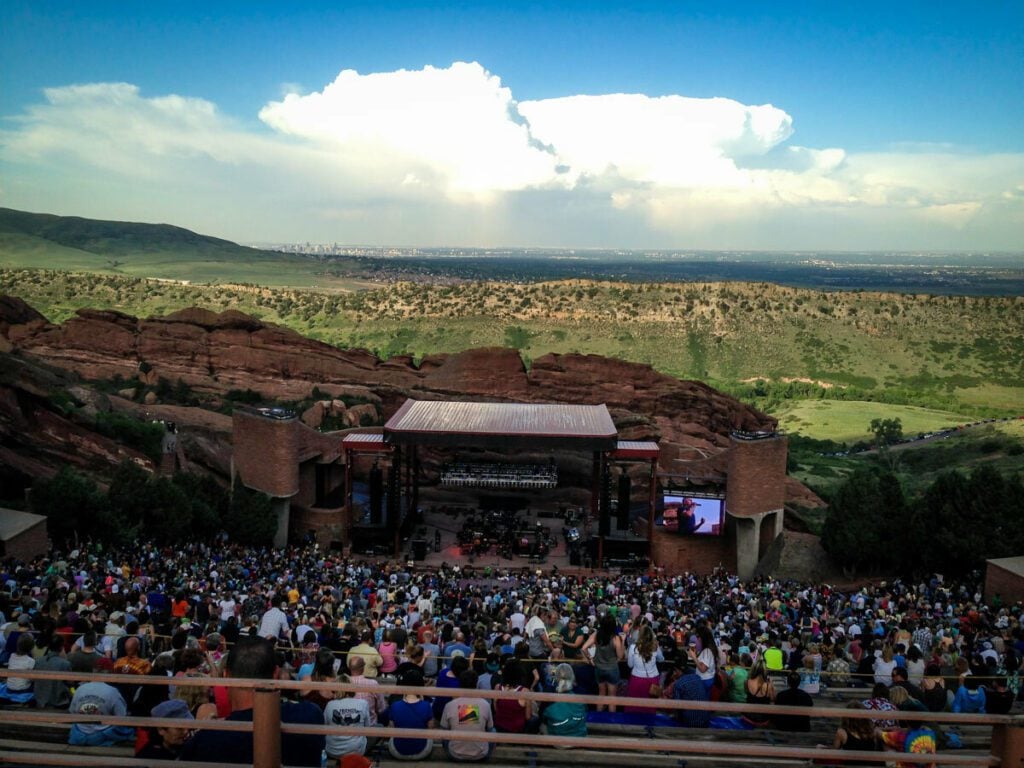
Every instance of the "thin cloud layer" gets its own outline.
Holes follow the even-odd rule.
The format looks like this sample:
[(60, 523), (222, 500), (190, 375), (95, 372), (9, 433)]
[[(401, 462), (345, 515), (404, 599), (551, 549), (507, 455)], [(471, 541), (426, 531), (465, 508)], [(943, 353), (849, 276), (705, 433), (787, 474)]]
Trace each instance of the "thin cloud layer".
[(65, 213), (167, 220), (240, 239), (310, 239), (384, 243), (763, 248), (1018, 248), (1024, 234), (1024, 155), (983, 155), (927, 146), (880, 153), (848, 153), (840, 148), (811, 148), (792, 144), (795, 119), (778, 106), (743, 104), (733, 100), (635, 94), (581, 95), (519, 103), (499, 78), (476, 63), (456, 63), (449, 67), (362, 75), (347, 69), (320, 91), (288, 94), (259, 111), (263, 129), (245, 126), (206, 100), (175, 95), (146, 97), (131, 83), (98, 83), (46, 89), (45, 101), (10, 119), (0, 135), (0, 161), (4, 163), (3, 205), (50, 210), (41, 201), (57, 201)]

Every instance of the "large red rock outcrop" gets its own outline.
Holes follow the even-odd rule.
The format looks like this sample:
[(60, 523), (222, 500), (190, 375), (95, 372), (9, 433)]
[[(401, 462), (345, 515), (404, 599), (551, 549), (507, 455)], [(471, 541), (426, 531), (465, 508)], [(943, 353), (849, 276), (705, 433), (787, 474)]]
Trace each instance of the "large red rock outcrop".
[(663, 470), (704, 468), (714, 473), (722, 470), (730, 430), (773, 430), (776, 420), (702, 383), (675, 379), (644, 365), (592, 355), (550, 354), (534, 360), (529, 372), (515, 349), (482, 348), (451, 355), (431, 355), (417, 368), (410, 357), (397, 357), (383, 362), (366, 350), (343, 350), (235, 311), (216, 313), (195, 307), (163, 317), (140, 319), (114, 311), (83, 309), (62, 325), (52, 325), (19, 299), (0, 300), (0, 331), (18, 351), (92, 379), (140, 377), (150, 384), (162, 377), (172, 382), (180, 379), (199, 391), (223, 393), (233, 389), (254, 389), (268, 398), (291, 400), (308, 398), (314, 386), (335, 398), (357, 386), (373, 394), (387, 419), (407, 396), (425, 399), (450, 398), (607, 404), (624, 439), (661, 441)]

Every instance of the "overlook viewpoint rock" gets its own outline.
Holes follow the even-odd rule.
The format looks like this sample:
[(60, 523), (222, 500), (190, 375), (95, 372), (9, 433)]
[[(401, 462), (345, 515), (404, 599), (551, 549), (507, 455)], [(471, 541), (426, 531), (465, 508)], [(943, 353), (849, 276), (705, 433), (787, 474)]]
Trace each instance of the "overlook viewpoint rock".
[(774, 430), (776, 420), (700, 382), (678, 380), (647, 366), (594, 355), (550, 354), (537, 358), (528, 370), (517, 350), (497, 347), (474, 349), (451, 355), (430, 355), (418, 367), (408, 355), (382, 360), (365, 349), (341, 349), (236, 311), (214, 312), (195, 307), (161, 317), (141, 319), (112, 310), (82, 309), (61, 325), (52, 324), (20, 299), (0, 296), (0, 335), (14, 352), (88, 379), (137, 378), (146, 384), (182, 380), (197, 392), (221, 395), (231, 390), (255, 390), (267, 399), (296, 401), (309, 397), (314, 387), (333, 397), (360, 387), (378, 397), (386, 420), (406, 398), (607, 404), (623, 439), (660, 441), (662, 470), (684, 465), (694, 475), (720, 472), (730, 430)]

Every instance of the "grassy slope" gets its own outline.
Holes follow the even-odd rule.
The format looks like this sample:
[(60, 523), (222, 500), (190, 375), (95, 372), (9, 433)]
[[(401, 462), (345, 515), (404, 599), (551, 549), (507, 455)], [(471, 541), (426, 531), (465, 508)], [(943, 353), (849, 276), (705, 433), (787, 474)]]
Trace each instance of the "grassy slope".
[(250, 283), (273, 286), (318, 287), (325, 289), (348, 290), (365, 287), (365, 281), (328, 274), (318, 262), (301, 256), (258, 250), (169, 225), (106, 221), (35, 214), (0, 208), (0, 268), (43, 268), (206, 283)]
[(904, 433), (909, 436), (957, 426), (970, 419), (965, 415), (951, 412), (904, 405), (859, 401), (802, 400), (786, 403), (774, 411), (774, 415), (779, 418), (780, 426), (790, 432), (799, 432), (815, 438), (849, 444), (870, 439), (869, 424), (872, 419), (900, 418)]
[(797, 468), (792, 475), (815, 490), (826, 495), (862, 463), (884, 462), (899, 474), (905, 487), (912, 493), (919, 492), (932, 483), (938, 474), (952, 467), (967, 472), (982, 464), (990, 464), (1004, 474), (1024, 473), (1024, 420), (1017, 419), (1004, 423), (986, 424), (962, 430), (946, 439), (910, 445), (881, 457), (874, 454), (858, 454), (846, 458), (821, 456), (808, 452), (795, 457)]

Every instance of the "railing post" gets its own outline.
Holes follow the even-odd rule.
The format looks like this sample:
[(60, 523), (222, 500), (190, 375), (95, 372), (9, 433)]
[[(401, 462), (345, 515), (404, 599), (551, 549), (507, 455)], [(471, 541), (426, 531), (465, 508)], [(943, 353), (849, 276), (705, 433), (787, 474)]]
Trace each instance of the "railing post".
[(253, 718), (253, 748), (254, 768), (281, 768), (281, 746), (280, 715), (281, 709), (280, 690), (257, 688), (254, 693)]
[(993, 726), (993, 734), (991, 755), (1000, 759), (1000, 768), (1022, 768), (1024, 764), (1024, 719), (1017, 719), (1011, 724), (1001, 724)]

